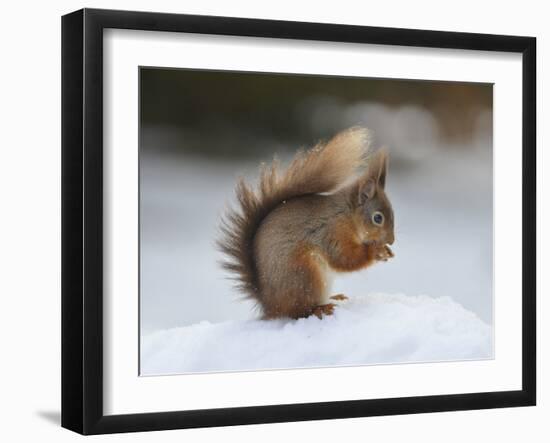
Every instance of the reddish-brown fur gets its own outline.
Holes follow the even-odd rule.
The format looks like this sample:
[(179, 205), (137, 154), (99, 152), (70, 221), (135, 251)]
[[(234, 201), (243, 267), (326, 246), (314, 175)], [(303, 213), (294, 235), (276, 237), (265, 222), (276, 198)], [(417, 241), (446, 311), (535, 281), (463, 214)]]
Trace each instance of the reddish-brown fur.
[[(367, 132), (360, 128), (353, 128), (339, 134), (326, 144), (319, 144), (306, 153), (298, 153), (288, 169), (280, 176), (276, 162), (269, 168), (263, 168), (258, 191), (254, 192), (241, 180), (236, 187), (241, 210), (229, 213), (222, 227), (225, 236), (219, 245), (230, 259), (223, 264), (227, 269), (236, 273), (242, 290), (259, 304), (264, 318), (321, 316), (331, 314), (335, 305), (330, 302), (330, 272), (346, 272), (358, 270), (394, 256), (386, 243), (393, 243), (393, 212), (384, 190), (387, 167), (387, 154), (382, 150), (367, 158), (367, 167), (363, 174), (349, 185), (345, 185), (365, 163), (367, 148)], [(374, 224), (374, 213), (384, 214), (383, 225)]]

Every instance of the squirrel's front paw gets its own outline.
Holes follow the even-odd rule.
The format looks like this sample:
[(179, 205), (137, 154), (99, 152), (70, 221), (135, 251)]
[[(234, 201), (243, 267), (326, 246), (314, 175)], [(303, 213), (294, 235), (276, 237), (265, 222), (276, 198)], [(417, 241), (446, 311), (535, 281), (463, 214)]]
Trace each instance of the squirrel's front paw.
[(381, 261), (386, 261), (393, 257), (394, 257), (394, 253), (388, 245), (384, 245), (382, 246), (376, 250), (375, 256), (376, 260)]

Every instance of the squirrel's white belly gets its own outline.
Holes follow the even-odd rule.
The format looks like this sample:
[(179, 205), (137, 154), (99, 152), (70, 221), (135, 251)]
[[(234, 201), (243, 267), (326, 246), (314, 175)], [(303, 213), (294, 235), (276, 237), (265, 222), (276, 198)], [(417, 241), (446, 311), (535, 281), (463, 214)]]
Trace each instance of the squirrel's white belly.
[(332, 287), (334, 279), (335, 273), (327, 264), (325, 269), (324, 276), (324, 289), (325, 289), (323, 293), (323, 304), (325, 304), (329, 303), (331, 295), (332, 295)]
[(312, 252), (319, 264), (320, 269), (323, 277), (323, 286), (322, 303), (320, 304), (325, 304), (329, 303), (329, 299), (331, 295), (332, 288), (332, 284), (334, 279), (335, 272), (329, 265), (324, 258), (318, 253)]

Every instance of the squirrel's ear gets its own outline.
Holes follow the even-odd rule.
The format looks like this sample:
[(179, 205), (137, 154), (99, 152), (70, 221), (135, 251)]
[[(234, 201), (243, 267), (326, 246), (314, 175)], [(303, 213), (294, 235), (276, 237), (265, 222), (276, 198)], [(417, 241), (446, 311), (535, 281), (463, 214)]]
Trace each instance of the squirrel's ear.
[(373, 180), (380, 188), (384, 189), (385, 185), (388, 166), (388, 152), (386, 148), (382, 148), (375, 152), (368, 161), (366, 176)]
[(388, 150), (384, 148), (378, 150), (367, 159), (367, 166), (366, 170), (360, 179), (359, 179), (355, 188), (358, 198), (358, 202), (360, 205), (364, 204), (367, 200), (371, 199), (375, 196), (377, 189), (384, 189), (385, 185), (388, 166)]
[(359, 204), (363, 204), (367, 200), (373, 198), (378, 188), (384, 189), (385, 185), (388, 166), (388, 153), (385, 148), (377, 151), (369, 158), (367, 168), (364, 174), (360, 179), (358, 185), (358, 192)]
[(366, 176), (360, 180), (358, 188), (358, 199), (360, 205), (364, 204), (367, 200), (369, 200), (373, 198), (376, 192), (376, 183), (374, 179), (368, 176)]

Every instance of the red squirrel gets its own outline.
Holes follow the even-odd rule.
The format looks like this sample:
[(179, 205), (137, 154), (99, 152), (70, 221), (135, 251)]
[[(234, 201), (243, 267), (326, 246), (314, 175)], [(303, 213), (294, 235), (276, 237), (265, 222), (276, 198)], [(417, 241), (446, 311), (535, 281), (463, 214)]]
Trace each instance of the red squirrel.
[(217, 244), (228, 260), (222, 263), (225, 268), (235, 274), (240, 290), (257, 303), (265, 319), (287, 317), (295, 319), (315, 315), (320, 318), (333, 314), (336, 305), (332, 301), (348, 299), (342, 294), (330, 296), (330, 273), (355, 271), (394, 257), (389, 245), (394, 243), (394, 214), (385, 190), (388, 162), (387, 150), (379, 150), (369, 156), (368, 130), (355, 126), (339, 133), (326, 143), (319, 143), (306, 152), (298, 151), (287, 169), (280, 173), (276, 159), (270, 166), (261, 165), (258, 189), (254, 190), (241, 178), (235, 187), (240, 209), (230, 211), (222, 221), (222, 238)]

